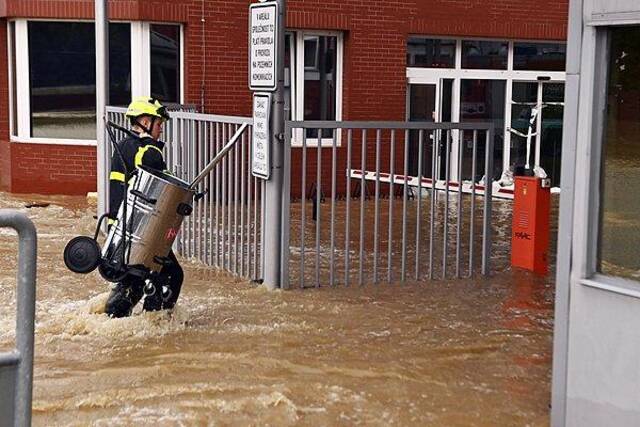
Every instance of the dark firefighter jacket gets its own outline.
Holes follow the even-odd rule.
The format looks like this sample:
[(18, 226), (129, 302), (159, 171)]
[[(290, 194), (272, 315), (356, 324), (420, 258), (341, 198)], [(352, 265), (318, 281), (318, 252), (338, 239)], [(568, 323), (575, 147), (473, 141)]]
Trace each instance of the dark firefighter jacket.
[(130, 136), (118, 143), (125, 163), (123, 163), (116, 149), (114, 151), (111, 162), (110, 183), (109, 212), (110, 218), (115, 219), (124, 196), (127, 181), (136, 167), (142, 165), (161, 171), (166, 171), (166, 165), (162, 154), (162, 150), (164, 146), (163, 142), (157, 141), (150, 137), (135, 138)]

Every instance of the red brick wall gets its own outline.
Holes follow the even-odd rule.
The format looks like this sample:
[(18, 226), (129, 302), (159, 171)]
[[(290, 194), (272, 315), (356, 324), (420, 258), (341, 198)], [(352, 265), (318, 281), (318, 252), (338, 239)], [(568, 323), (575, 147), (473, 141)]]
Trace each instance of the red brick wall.
[[(388, 0), (377, 2), (358, 0), (288, 0), (288, 28), (342, 30), (345, 36), (343, 91), (343, 120), (404, 120), (406, 95), (405, 56), (407, 34), (423, 34), (507, 38), (563, 40), (566, 36), (567, 0), (539, 0), (532, 2), (509, 0)], [(251, 95), (247, 88), (247, 25), (249, 1), (206, 1), (203, 17), (201, 0), (150, 1), (146, 0), (110, 0), (110, 16), (115, 19), (147, 20), (185, 23), (185, 102), (200, 105), (204, 97), (204, 112), (247, 116), (251, 114)], [(95, 189), (95, 148), (69, 147), (32, 144), (8, 144), (7, 116), (0, 113), (0, 187), (16, 192), (70, 193), (78, 194)], [(94, 2), (87, 0), (0, 0), (0, 13), (9, 17), (68, 18), (89, 19), (93, 18)], [(0, 49), (0, 111), (8, 111), (6, 84), (7, 64), (6, 49)], [(293, 177), (300, 177), (300, 149), (293, 149)], [(330, 165), (330, 150), (323, 149), (323, 165)], [(359, 145), (355, 144), (353, 162), (359, 164)], [(329, 174), (323, 174), (325, 193), (330, 187)], [(316, 164), (314, 152), (309, 150), (309, 168)], [(315, 170), (308, 169), (308, 183), (314, 182)], [(0, 43), (6, 43), (5, 26), (0, 31)], [(340, 161), (346, 166), (344, 150), (340, 150)], [(374, 165), (373, 149), (366, 163)], [(388, 163), (388, 153), (383, 155), (383, 163)], [(6, 164), (10, 156), (12, 168)], [(339, 174), (343, 188), (345, 179)], [(58, 171), (74, 170), (65, 174)]]

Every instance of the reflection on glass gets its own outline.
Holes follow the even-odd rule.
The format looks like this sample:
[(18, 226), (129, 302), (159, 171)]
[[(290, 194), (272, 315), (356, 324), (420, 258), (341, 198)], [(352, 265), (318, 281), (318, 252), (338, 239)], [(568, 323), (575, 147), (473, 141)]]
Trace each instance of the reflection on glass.
[(542, 126), (540, 156), (540, 164), (550, 179), (552, 186), (559, 186), (561, 177), (561, 160), (564, 106), (562, 105), (564, 101), (564, 83), (543, 83), (543, 95)]
[(110, 82), (109, 105), (120, 106), (125, 106), (129, 104), (131, 100), (131, 32), (130, 24), (109, 24), (109, 78)]
[[(409, 121), (431, 122), (435, 122), (436, 96), (436, 84), (412, 84), (409, 88), (410, 107), (409, 114)], [(408, 172), (410, 176), (418, 176), (418, 161), (420, 152), (419, 147), (419, 136), (420, 132), (417, 130), (410, 131)], [(423, 145), (422, 176), (430, 177), (432, 169), (432, 153), (430, 136), (430, 132), (424, 131), (423, 136)]]
[(564, 71), (566, 59), (566, 44), (562, 43), (530, 43), (516, 42), (514, 45), (514, 70), (558, 71)]
[(31, 118), (31, 137), (76, 139), (95, 139), (95, 44), (93, 23), (43, 22), (28, 22), (30, 66)]
[[(304, 120), (336, 120), (336, 90), (337, 36), (304, 36), (304, 46), (305, 57), (303, 60), (305, 65), (304, 76)], [(318, 129), (307, 129), (307, 138), (318, 138)], [(322, 138), (332, 137), (331, 129), (322, 130)]]
[(408, 38), (407, 49), (407, 66), (412, 67), (443, 68), (454, 68), (455, 62), (456, 41), (451, 39), (434, 39), (413, 36)]
[(180, 27), (176, 25), (166, 25), (152, 24), (150, 27), (151, 87), (151, 96), (156, 98), (163, 102), (180, 103)]
[[(538, 82), (514, 82), (512, 89), (512, 97), (511, 128), (516, 131), (522, 134), (527, 135), (532, 124), (532, 133), (536, 133), (536, 122), (531, 123), (531, 113), (537, 102), (538, 86)], [(523, 166), (527, 164), (527, 141), (525, 137), (512, 133), (510, 137), (510, 162), (511, 166)], [(536, 146), (536, 138), (534, 135), (531, 140), (531, 152), (530, 165), (534, 162)]]
[(611, 30), (611, 40), (606, 125), (606, 132), (603, 143), (601, 186), (601, 200), (599, 252), (599, 271), (605, 274), (640, 280), (640, 258), (638, 251), (640, 244), (640, 149), (640, 82), (640, 27), (622, 27)]
[[(502, 171), (504, 130), (505, 84), (504, 80), (475, 80), (463, 79), (461, 86), (461, 112), (460, 116), (462, 122), (494, 122), (493, 179), (498, 179)], [(471, 174), (472, 142), (472, 132), (464, 132), (464, 139), (464, 160), (462, 175), (464, 179), (469, 179)], [(486, 137), (484, 133), (479, 131), (475, 182), (483, 177), (485, 169), (485, 143)]]
[[(30, 74), (31, 128), (31, 137), (71, 139), (95, 139), (96, 114), (95, 109), (95, 50), (94, 25), (90, 23), (58, 22), (28, 22)], [(114, 101), (123, 105), (130, 99), (130, 24), (110, 24), (110, 95)]]
[(462, 68), (471, 69), (498, 69), (502, 70), (507, 69), (508, 53), (508, 43), (499, 41), (467, 40), (462, 40)]

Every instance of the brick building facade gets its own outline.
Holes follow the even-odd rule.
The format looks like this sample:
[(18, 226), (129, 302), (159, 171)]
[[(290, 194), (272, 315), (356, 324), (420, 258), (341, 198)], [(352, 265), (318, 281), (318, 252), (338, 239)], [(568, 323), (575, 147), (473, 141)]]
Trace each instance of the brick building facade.
[[(366, 2), (359, 0), (289, 0), (286, 27), (291, 30), (330, 31), (341, 35), (342, 48), (341, 115), (341, 120), (404, 120), (408, 118), (407, 42), (410, 36), (424, 36), (455, 39), (532, 40), (550, 42), (563, 41), (566, 37), (567, 1), (541, 0), (534, 2), (507, 0), (393, 0), (379, 2)], [(20, 28), (42, 21), (89, 21), (93, 18), (94, 2), (78, 0), (0, 0), (0, 42), (9, 47), (0, 51), (0, 190), (21, 193), (83, 194), (96, 189), (96, 149), (91, 143), (71, 144), (65, 139), (49, 141), (45, 138), (33, 138), (33, 122), (26, 121), (21, 129), (20, 95), (20, 49), (15, 50), (16, 43), (20, 43)], [(109, 4), (109, 16), (112, 21), (180, 24), (181, 31), (181, 90), (179, 102), (195, 105), (207, 113), (247, 116), (251, 114), (251, 94), (247, 86), (247, 26), (249, 1), (184, 0), (162, 1), (136, 0), (111, 0)], [(16, 130), (11, 131), (11, 116)], [(35, 43), (25, 35), (26, 43)], [(132, 55), (132, 63), (138, 60)]]

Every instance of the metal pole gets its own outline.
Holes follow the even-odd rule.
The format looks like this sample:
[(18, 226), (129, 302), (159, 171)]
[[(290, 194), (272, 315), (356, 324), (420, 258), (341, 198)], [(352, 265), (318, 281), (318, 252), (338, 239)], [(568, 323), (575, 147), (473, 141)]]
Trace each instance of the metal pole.
[(105, 111), (109, 101), (109, 86), (108, 37), (108, 23), (107, 0), (95, 0), (95, 35), (96, 57), (96, 119), (97, 167), (98, 213), (99, 216), (108, 211), (108, 188), (107, 184), (109, 171), (107, 167), (108, 155), (108, 147), (105, 136)]
[[(0, 211), (0, 228), (10, 227), (17, 231), (19, 238), (19, 247), (16, 301), (17, 305), (16, 324), (16, 344), (19, 360), (18, 373), (16, 381), (15, 408), (15, 426), (31, 426), (33, 368), (34, 334), (37, 252), (37, 233), (34, 225), (24, 214), (10, 210)], [(3, 425), (3, 419), (0, 423)]]
[(264, 229), (265, 245), (262, 251), (264, 258), (264, 283), (270, 290), (280, 286), (281, 282), (282, 222), (284, 147), (284, 68), (286, 0), (277, 0), (278, 9), (277, 54), (278, 61), (277, 76), (277, 88), (273, 98), (271, 123), (272, 135), (272, 162), (271, 179), (266, 182)]

